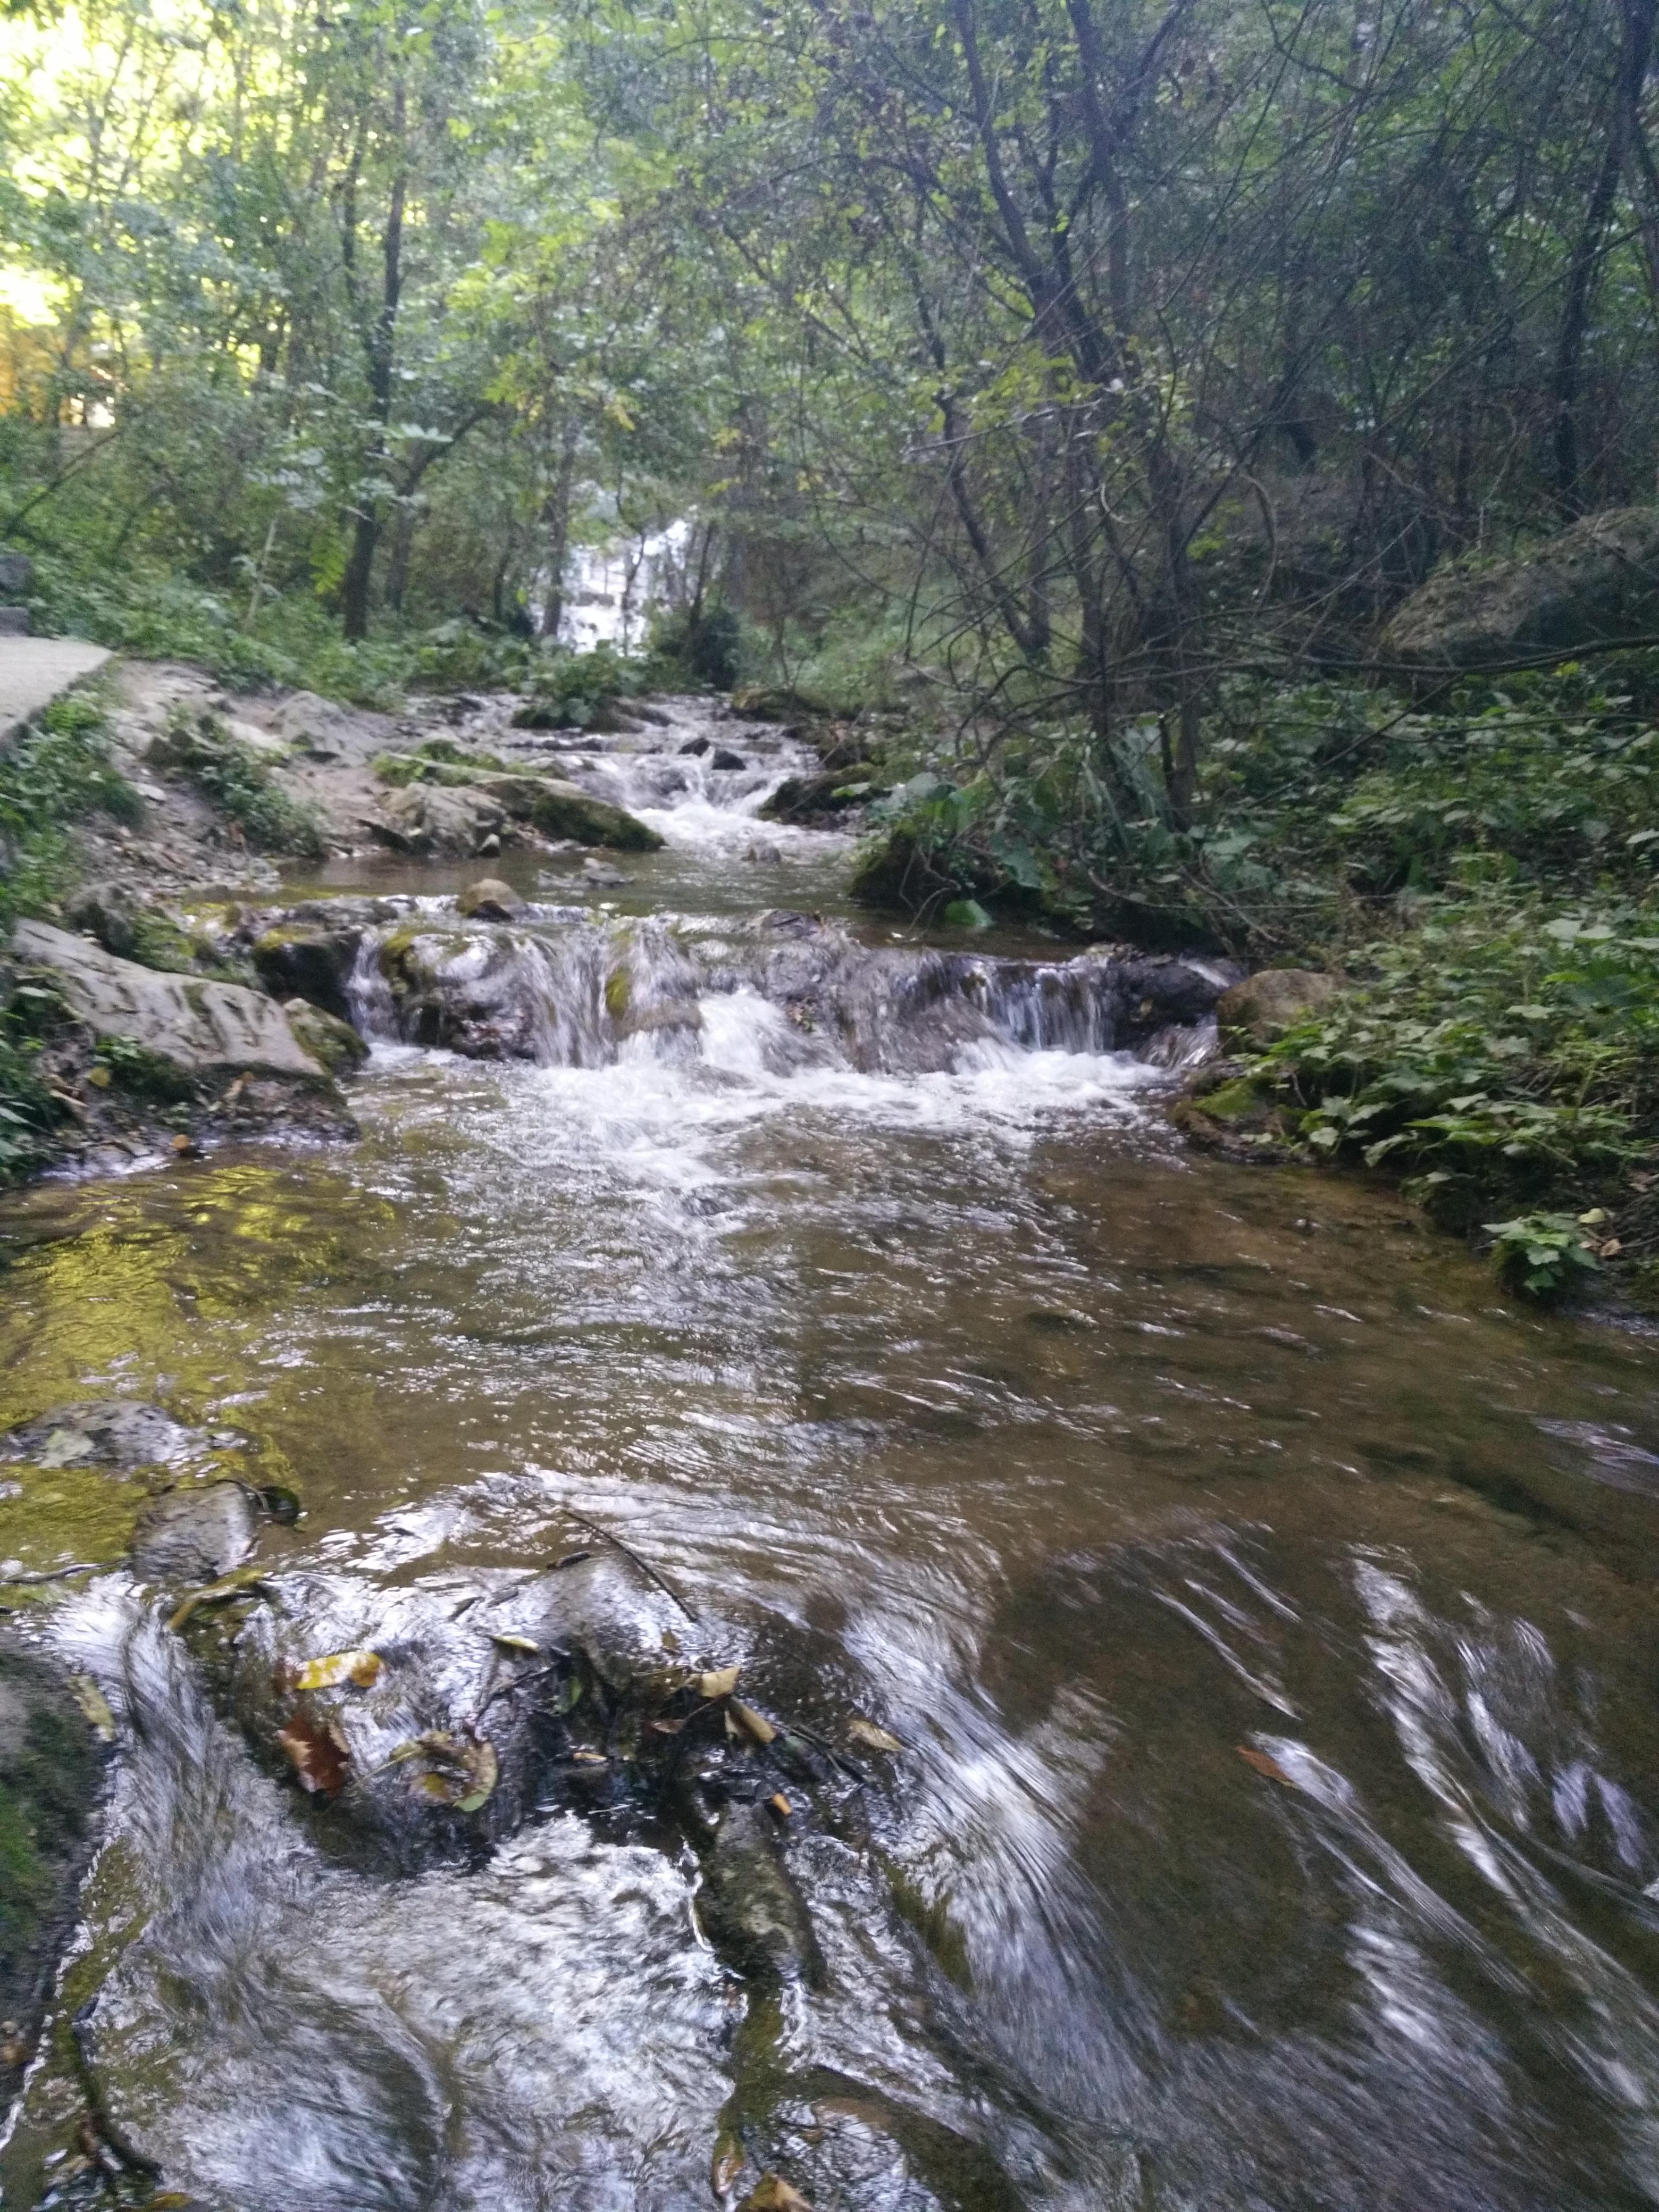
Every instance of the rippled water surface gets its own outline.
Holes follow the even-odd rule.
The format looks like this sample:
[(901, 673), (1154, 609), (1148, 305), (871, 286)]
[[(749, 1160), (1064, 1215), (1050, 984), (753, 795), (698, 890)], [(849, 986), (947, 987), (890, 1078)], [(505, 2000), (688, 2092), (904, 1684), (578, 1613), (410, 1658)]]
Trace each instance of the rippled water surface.
[[(827, 1732), (850, 1710), (874, 1716), (908, 1747), (870, 1791), (866, 1849), (807, 1833), (793, 1865), (823, 1952), (822, 1985), (746, 1996), (702, 1940), (685, 1851), (562, 1810), (532, 1822), (485, 1862), (387, 1882), (320, 1849), (295, 1795), (256, 1769), (121, 1576), (69, 1602), (58, 1632), (135, 1727), (67, 2000), (89, 2014), (112, 2120), (199, 2203), (252, 2212), (390, 2208), (678, 2207), (710, 2202), (709, 2165), (762, 2008), (791, 2177), (817, 2208), (1614, 2208), (1659, 2200), (1659, 1725), (1654, 1631), (1659, 1435), (1650, 1340), (1522, 1312), (1384, 1194), (1186, 1156), (1162, 1119), (1153, 1072), (1110, 1055), (985, 1053), (954, 1075), (768, 1074), (741, 998), (711, 1006), (700, 1057), (587, 1068), (487, 1066), (382, 1048), (357, 1097), (364, 1140), (349, 1152), (230, 1152), (156, 1174), (15, 1195), (0, 1213), (0, 1425), (67, 1399), (119, 1391), (243, 1431), (307, 1513), (261, 1540), (268, 1557), (398, 1594), (548, 1560), (593, 1518), (696, 1601), (702, 1636), (746, 1658), (755, 1693)], [(8, 2202), (26, 2203), (70, 2090), (43, 2068), (10, 2151)]]

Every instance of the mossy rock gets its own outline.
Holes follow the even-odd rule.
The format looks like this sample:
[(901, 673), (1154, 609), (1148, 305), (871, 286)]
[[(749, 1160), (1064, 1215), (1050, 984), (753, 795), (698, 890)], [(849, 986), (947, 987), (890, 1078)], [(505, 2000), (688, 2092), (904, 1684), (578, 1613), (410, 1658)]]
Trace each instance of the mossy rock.
[[(18, 2024), (18, 2053), (27, 2052), (39, 2021), (58, 1951), (70, 1929), (76, 1886), (90, 1849), (94, 1812), (100, 1788), (102, 1760), (91, 1730), (68, 1687), (39, 1656), (0, 1636), (0, 2016)], [(10, 2044), (0, 2061), (0, 2094), (15, 2088), (19, 2063)]]
[(1170, 1118), (1185, 1136), (1198, 1147), (1245, 1164), (1279, 1163), (1293, 1157), (1293, 1133), (1283, 1106), (1266, 1086), (1247, 1074), (1238, 1073), (1236, 1064), (1212, 1067), (1199, 1078), (1187, 1095), (1170, 1106)]
[(1218, 1001), (1216, 1012), (1223, 1042), (1237, 1049), (1264, 1048), (1303, 1018), (1326, 1011), (1341, 994), (1341, 981), (1321, 971), (1291, 969), (1269, 969), (1260, 971), (1230, 989)]
[(659, 834), (626, 811), (590, 795), (576, 785), (562, 780), (514, 774), (481, 779), (479, 787), (516, 819), (526, 821), (543, 836), (580, 844), (634, 851), (659, 850), (665, 842)]
[(349, 1012), (346, 988), (361, 939), (361, 932), (283, 924), (266, 932), (254, 943), (250, 957), (262, 987), (286, 1004), (296, 998), (324, 1010), (328, 1014), (343, 1021)]
[(297, 997), (284, 1001), (284, 1011), (299, 1042), (337, 1079), (358, 1068), (368, 1059), (369, 1047), (350, 1024), (323, 1008)]

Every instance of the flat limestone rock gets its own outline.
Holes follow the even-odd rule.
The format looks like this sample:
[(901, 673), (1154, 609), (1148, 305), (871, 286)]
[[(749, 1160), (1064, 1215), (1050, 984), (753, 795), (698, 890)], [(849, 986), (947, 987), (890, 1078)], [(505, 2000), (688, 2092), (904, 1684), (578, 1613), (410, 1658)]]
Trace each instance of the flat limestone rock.
[(74, 1015), (97, 1035), (125, 1037), (192, 1074), (216, 1075), (251, 1068), (325, 1083), (325, 1071), (298, 1042), (286, 1016), (273, 1001), (245, 987), (152, 970), (110, 954), (94, 943), (42, 922), (27, 920), (15, 926), (12, 950), (23, 962), (51, 970)]

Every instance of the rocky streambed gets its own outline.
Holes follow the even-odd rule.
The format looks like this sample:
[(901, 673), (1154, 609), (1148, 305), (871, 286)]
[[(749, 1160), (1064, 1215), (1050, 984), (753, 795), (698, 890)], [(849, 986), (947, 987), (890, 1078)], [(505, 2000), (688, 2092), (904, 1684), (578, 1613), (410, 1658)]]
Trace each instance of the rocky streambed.
[[(672, 702), (660, 721), (526, 757), (661, 842), (568, 850), (527, 817), (489, 853), (421, 851), (363, 830), (277, 880), (254, 866), (186, 902), (190, 966), (167, 973), (131, 959), (140, 882), (31, 940), (32, 975), (58, 978), (76, 1170), (0, 1205), (0, 1784), (37, 1787), (31, 1959), (75, 1913), (57, 1982), (13, 1972), (3, 2062), (18, 2094), (0, 2166), (8, 2205), (194, 2205), (207, 2212), (735, 2206), (866, 2212), (1228, 2206), (1602, 2212), (1656, 2196), (1652, 1641), (1658, 1454), (1648, 1341), (1515, 1310), (1388, 1196), (1187, 1152), (1163, 1110), (1182, 1070), (1211, 1053), (1224, 968), (954, 933), (897, 936), (841, 908), (839, 806), (783, 730), (690, 721)], [(424, 728), (309, 739), (366, 748), (354, 810), (477, 781), (388, 783), (366, 763)], [(554, 743), (481, 704), (479, 750)], [(289, 777), (343, 774), (289, 738)]]

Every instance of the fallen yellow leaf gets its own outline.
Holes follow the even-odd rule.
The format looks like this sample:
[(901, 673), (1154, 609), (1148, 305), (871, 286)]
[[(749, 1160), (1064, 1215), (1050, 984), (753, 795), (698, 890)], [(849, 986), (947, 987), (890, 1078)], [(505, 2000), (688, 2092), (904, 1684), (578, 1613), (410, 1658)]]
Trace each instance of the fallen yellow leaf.
[(383, 1663), (379, 1655), (370, 1650), (355, 1649), (317, 1658), (301, 1667), (295, 1679), (295, 1687), (302, 1691), (325, 1689), (348, 1683), (361, 1687), (369, 1687), (380, 1675)]

